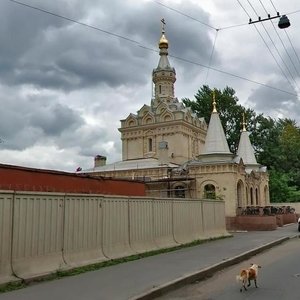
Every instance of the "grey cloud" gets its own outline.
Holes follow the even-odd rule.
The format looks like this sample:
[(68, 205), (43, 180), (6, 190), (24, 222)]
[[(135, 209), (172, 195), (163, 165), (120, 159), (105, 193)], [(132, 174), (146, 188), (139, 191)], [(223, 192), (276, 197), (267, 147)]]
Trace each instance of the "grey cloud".
[(42, 129), (45, 134), (51, 136), (56, 135), (60, 135), (64, 131), (80, 127), (84, 122), (80, 115), (68, 107), (60, 104), (56, 104), (51, 106), (39, 106), (30, 116), (30, 124), (35, 127)]
[[(157, 53), (145, 50), (132, 43), (124, 41), (97, 31), (22, 7), (16, 7), (12, 9), (11, 5), (4, 5), (6, 12), (4, 16), (6, 26), (13, 26), (10, 30), (13, 39), (4, 39), (4, 30), (0, 43), (6, 45), (2, 52), (3, 61), (0, 66), (0, 70), (3, 74), (2, 78), (8, 84), (12, 85), (16, 84), (20, 85), (29, 83), (43, 88), (73, 90), (95, 85), (106, 84), (113, 87), (124, 84), (145, 84), (149, 78), (150, 66), (155, 68), (158, 58)], [(183, 16), (177, 15), (151, 2), (146, 2), (141, 5), (131, 5), (118, 1), (110, 1), (108, 6), (102, 2), (100, 7), (90, 12), (84, 8), (75, 13), (75, 6), (61, 5), (64, 9), (58, 9), (58, 3), (43, 5), (43, 8), (82, 20), (88, 19), (91, 14), (95, 20), (93, 25), (140, 42), (148, 47), (156, 49), (160, 33), (160, 15), (164, 15), (168, 23), (168, 37), (171, 45), (170, 52), (176, 55), (203, 63), (207, 63), (212, 44), (206, 29), (194, 25), (192, 21), (185, 21), (185, 27), (181, 26)], [(199, 7), (188, 2), (180, 9), (195, 12), (199, 18), (203, 18), (208, 22), (209, 15), (203, 12)], [(175, 65), (189, 70), (189, 75), (195, 67), (177, 60)], [(32, 22), (25, 22), (29, 17)], [(144, 71), (149, 69), (149, 75)], [(12, 24), (7, 25), (10, 19)]]
[[(281, 115), (284, 117), (293, 118), (298, 118), (300, 111), (299, 105), (299, 101), (297, 97), (287, 93), (277, 91), (277, 90), (261, 87), (253, 91), (253, 92), (249, 97), (249, 101), (253, 104), (254, 108), (257, 112), (262, 112), (268, 116), (272, 116)], [(295, 89), (290, 86), (284, 79), (280, 79), (274, 80), (268, 82), (267, 84), (289, 92), (295, 94), (296, 94)]]
[(55, 100), (47, 97), (27, 97), (17, 96), (13, 97), (8, 95), (7, 98), (0, 100), (0, 105), (6, 109), (0, 111), (0, 136), (5, 142), (4, 147), (8, 149), (16, 149), (18, 150), (25, 149), (43, 140), (60, 136), (64, 132), (70, 132), (84, 124), (84, 121), (77, 111), (75, 111), (65, 105), (55, 103)]

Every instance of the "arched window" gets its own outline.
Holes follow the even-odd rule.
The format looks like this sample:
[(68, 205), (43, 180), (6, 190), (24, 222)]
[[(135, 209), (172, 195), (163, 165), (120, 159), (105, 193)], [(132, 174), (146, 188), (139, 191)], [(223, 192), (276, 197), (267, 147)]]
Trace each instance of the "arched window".
[(153, 145), (152, 138), (149, 138), (148, 141), (148, 151), (151, 152), (153, 151)]
[(237, 205), (238, 207), (242, 207), (243, 206), (244, 192), (244, 188), (243, 183), (240, 179), (237, 185)]
[(175, 189), (175, 193), (174, 193), (176, 198), (185, 198), (185, 190), (184, 186), (180, 185), (181, 186), (176, 186)]
[(216, 199), (216, 197), (215, 186), (212, 184), (208, 184), (204, 186), (204, 198), (207, 199)]
[(256, 187), (255, 191), (256, 201), (256, 205), (260, 204), (259, 203), (259, 197), (258, 190)]
[(163, 93), (162, 92), (162, 88), (160, 84), (159, 86), (159, 94)]
[(253, 189), (251, 186), (250, 191), (250, 204), (252, 207), (253, 203)]

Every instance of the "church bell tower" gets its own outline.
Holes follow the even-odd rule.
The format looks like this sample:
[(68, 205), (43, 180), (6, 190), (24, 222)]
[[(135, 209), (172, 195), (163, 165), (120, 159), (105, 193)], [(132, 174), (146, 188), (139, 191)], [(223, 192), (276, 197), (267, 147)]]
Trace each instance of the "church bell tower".
[(174, 84), (176, 80), (176, 73), (174, 68), (170, 64), (168, 58), (168, 49), (169, 43), (165, 35), (165, 22), (162, 18), (162, 32), (160, 40), (158, 45), (160, 50), (159, 53), (160, 57), (159, 62), (157, 68), (154, 69), (152, 73), (152, 80), (154, 84), (154, 101), (157, 106), (161, 102), (171, 103), (174, 98)]

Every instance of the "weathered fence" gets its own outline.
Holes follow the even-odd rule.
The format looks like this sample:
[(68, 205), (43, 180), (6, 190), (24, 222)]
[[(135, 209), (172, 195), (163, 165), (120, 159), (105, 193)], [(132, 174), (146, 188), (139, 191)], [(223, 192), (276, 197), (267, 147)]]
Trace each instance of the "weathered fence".
[(180, 200), (176, 199), (112, 196), (77, 194), (26, 192), (0, 191), (0, 284), (11, 281), (18, 277), (26, 279), (45, 275), (56, 271), (94, 263), (116, 258), (190, 242), (194, 240), (227, 235), (225, 227), (225, 206), (223, 201), (194, 200), (190, 199)]

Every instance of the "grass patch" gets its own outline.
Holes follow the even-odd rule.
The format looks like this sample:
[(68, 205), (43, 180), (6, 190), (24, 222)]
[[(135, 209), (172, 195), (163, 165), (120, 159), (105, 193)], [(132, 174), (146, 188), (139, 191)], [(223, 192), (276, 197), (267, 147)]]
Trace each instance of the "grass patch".
[(17, 282), (11, 282), (7, 284), (0, 286), (0, 293), (3, 293), (15, 290), (21, 289), (25, 287), (26, 287), (26, 286), (25, 282), (19, 281), (15, 281)]
[(99, 263), (84, 266), (71, 269), (72, 270), (59, 270), (54, 273), (28, 281), (16, 282), (9, 283), (0, 287), (0, 293), (8, 292), (26, 287), (34, 283), (53, 280), (58, 279), (65, 277), (72, 276), (80, 274), (87, 272), (99, 270), (99, 269), (115, 265), (132, 261), (160, 254), (171, 252), (182, 249), (199, 245), (212, 241), (214, 241), (230, 237), (233, 235), (229, 235), (215, 238), (211, 238), (203, 240), (196, 240), (190, 243), (184, 244), (169, 248), (165, 248), (146, 252), (125, 257), (116, 259), (113, 259)]

